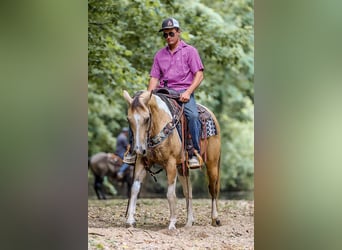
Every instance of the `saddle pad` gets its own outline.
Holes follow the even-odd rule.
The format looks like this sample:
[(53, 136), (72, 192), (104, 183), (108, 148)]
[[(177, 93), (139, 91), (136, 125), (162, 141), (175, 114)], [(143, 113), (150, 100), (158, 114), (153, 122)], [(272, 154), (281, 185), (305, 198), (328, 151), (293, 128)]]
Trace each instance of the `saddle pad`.
[[(206, 119), (206, 124), (205, 126), (206, 130), (202, 129), (202, 132), (201, 137), (204, 138), (212, 136), (217, 135), (217, 132), (215, 124), (212, 118), (211, 118), (207, 120)], [(205, 133), (206, 131), (206, 135), (205, 137)]]
[(202, 130), (201, 134), (201, 138), (204, 138), (212, 136), (217, 135), (217, 130), (213, 119), (211, 115), (208, 111), (203, 105), (197, 104), (197, 107), (199, 115), (199, 119), (201, 123)]

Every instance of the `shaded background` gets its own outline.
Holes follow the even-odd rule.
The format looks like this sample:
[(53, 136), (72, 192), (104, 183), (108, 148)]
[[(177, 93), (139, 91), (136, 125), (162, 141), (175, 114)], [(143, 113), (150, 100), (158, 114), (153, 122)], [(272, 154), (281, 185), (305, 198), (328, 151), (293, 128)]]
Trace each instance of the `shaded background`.
[[(341, 249), (341, 206), (341, 122), (341, 27), (340, 3), (332, 1), (288, 1), (284, 2), (256, 1), (255, 6), (255, 170), (255, 249)], [(43, 1), (32, 1), (25, 3), (13, 1), (1, 4), (1, 20), (0, 25), (2, 32), (0, 47), (1, 78), (1, 181), (3, 198), (1, 204), (1, 243), (3, 249), (85, 249), (87, 245), (87, 192), (88, 176), (84, 169), (88, 152), (87, 131), (87, 8), (86, 2), (74, 1), (59, 1), (55, 3)]]

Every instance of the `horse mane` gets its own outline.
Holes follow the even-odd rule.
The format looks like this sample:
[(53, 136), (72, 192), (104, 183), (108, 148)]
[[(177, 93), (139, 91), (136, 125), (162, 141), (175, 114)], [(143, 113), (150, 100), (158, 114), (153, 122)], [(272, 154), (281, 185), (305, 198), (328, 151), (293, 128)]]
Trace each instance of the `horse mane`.
[(133, 97), (133, 102), (132, 100), (131, 108), (134, 109), (138, 107), (143, 107), (143, 104), (141, 103), (139, 98), (144, 91), (143, 90), (139, 90), (141, 91), (136, 92)]
[(146, 91), (148, 90), (142, 91), (144, 90), (140, 91), (139, 91), (134, 94), (133, 99), (131, 103), (131, 110), (138, 109), (136, 108), (146, 109), (148, 105), (148, 103), (152, 96), (152, 91)]

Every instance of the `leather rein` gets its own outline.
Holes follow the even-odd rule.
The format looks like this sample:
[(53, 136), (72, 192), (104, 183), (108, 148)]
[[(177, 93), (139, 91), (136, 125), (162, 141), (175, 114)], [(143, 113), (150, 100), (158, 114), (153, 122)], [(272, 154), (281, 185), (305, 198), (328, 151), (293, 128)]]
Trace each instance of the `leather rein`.
[[(184, 103), (182, 103), (181, 108), (176, 115), (173, 116), (172, 121), (166, 124), (156, 136), (152, 137), (151, 137), (149, 133), (151, 127), (152, 121), (152, 117), (151, 112), (149, 109), (150, 116), (149, 125), (147, 131), (147, 146), (151, 149), (156, 147), (162, 143), (173, 131), (175, 129), (179, 122), (182, 122), (182, 128), (184, 125), (184, 119), (182, 119), (182, 117), (184, 109)], [(145, 168), (150, 174), (154, 179), (155, 182), (157, 182), (155, 175), (162, 171), (164, 169), (159, 169), (158, 171), (154, 172), (149, 168), (151, 167), (145, 167)], [(165, 96), (169, 98), (175, 99), (179, 99), (179, 95), (171, 94), (162, 94)], [(185, 164), (183, 159), (182, 164), (183, 174), (185, 174)], [(151, 165), (147, 163), (149, 162), (148, 161), (145, 157), (146, 165), (147, 166)], [(184, 130), (183, 132), (182, 130), (182, 137), (184, 137)], [(183, 145), (182, 145), (184, 148), (184, 138), (183, 139)]]
[[(166, 124), (156, 136), (152, 137), (151, 138), (148, 132), (148, 140), (147, 144), (149, 148), (154, 148), (163, 142), (173, 131), (180, 121), (184, 110), (184, 103), (182, 103), (181, 108), (177, 114), (173, 116), (172, 121)], [(165, 96), (175, 99), (180, 97), (178, 96), (165, 94)], [(150, 125), (151, 123), (151, 117), (152, 119), (151, 111), (150, 113)]]

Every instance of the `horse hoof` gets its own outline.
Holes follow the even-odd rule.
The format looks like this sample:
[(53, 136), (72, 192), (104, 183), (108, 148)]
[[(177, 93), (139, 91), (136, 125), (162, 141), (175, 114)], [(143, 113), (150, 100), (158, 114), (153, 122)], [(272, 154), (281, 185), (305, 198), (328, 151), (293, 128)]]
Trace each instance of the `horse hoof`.
[(194, 224), (194, 222), (189, 222), (187, 223), (186, 223), (185, 227), (188, 228), (193, 226)]
[(212, 219), (212, 226), (216, 226), (214, 227), (218, 226), (221, 226), (221, 223), (219, 219)]
[(135, 222), (133, 223), (126, 223), (126, 228), (135, 228), (136, 227), (136, 223)]

